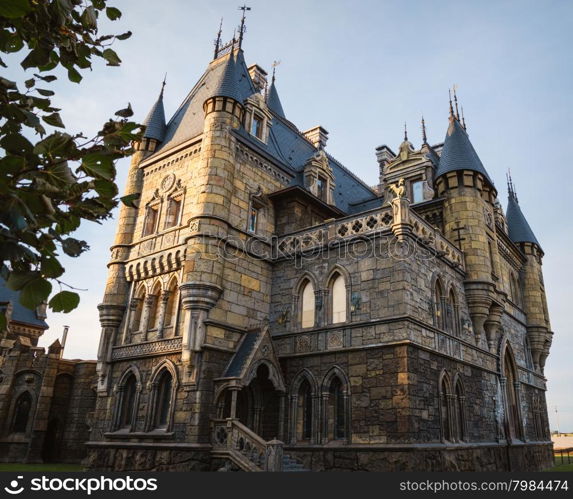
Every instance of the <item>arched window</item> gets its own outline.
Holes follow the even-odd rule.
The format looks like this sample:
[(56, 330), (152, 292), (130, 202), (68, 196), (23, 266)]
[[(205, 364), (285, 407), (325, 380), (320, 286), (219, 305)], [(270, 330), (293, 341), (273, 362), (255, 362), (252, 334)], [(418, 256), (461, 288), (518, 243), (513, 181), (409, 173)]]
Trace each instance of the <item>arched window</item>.
[(309, 281), (307, 281), (302, 288), (301, 297), (301, 324), (302, 328), (307, 328), (314, 327), (315, 323), (315, 293), (313, 284)]
[(434, 321), (437, 328), (444, 329), (445, 324), (444, 303), (445, 299), (442, 286), (438, 279), (435, 284), (433, 302), (434, 300)]
[(457, 336), (459, 332), (459, 315), (458, 306), (455, 294), (453, 289), (451, 289), (449, 295), (447, 305), (447, 328), (449, 332)]
[(140, 330), (142, 325), (141, 323), (142, 315), (145, 304), (145, 299), (146, 295), (145, 288), (142, 284), (139, 289), (134, 300), (133, 306), (133, 310), (132, 323), (131, 330), (135, 332)]
[(521, 307), (522, 305), (521, 295), (521, 291), (518, 279), (515, 274), (511, 273), (510, 278), (511, 298), (515, 305)]
[(466, 436), (465, 405), (465, 398), (464, 391), (462, 383), (460, 379), (456, 380), (455, 393), (455, 407), (456, 423), (455, 428), (456, 432), (455, 439), (458, 441), (462, 441), (466, 440)]
[(330, 385), (328, 394), (327, 415), (326, 424), (327, 422), (326, 435), (329, 440), (340, 440), (346, 438), (346, 418), (345, 401), (343, 384), (339, 378), (334, 376)]
[(161, 283), (157, 282), (154, 287), (148, 299), (148, 303), (149, 311), (147, 327), (148, 330), (157, 329), (158, 325), (159, 314), (158, 311), (160, 302), (161, 288), (160, 284)]
[(118, 427), (131, 429), (134, 425), (135, 413), (135, 404), (137, 389), (137, 381), (134, 374), (129, 374), (121, 389), (120, 414)]
[(516, 387), (516, 370), (512, 355), (508, 349), (506, 349), (504, 360), (505, 391), (506, 399), (506, 405), (507, 423), (509, 435), (507, 436), (513, 439), (522, 437), (521, 436), (519, 421), (519, 402)]
[(175, 326), (176, 322), (177, 304), (179, 300), (179, 295), (177, 281), (173, 279), (168, 289), (168, 299), (166, 305), (164, 323), (165, 327)]
[(159, 376), (157, 383), (155, 405), (155, 409), (154, 428), (161, 429), (167, 429), (169, 425), (169, 421), (171, 404), (173, 381), (171, 374), (166, 368)]
[(442, 440), (446, 441), (450, 441), (452, 440), (450, 412), (450, 395), (451, 393), (449, 379), (444, 375), (441, 380), (439, 393), (440, 403), (441, 426), (442, 434)]
[(304, 379), (301, 383), (298, 391), (296, 427), (297, 440), (304, 440), (309, 441), (312, 439), (313, 417), (313, 412), (312, 391), (311, 386), (308, 380)]
[(32, 398), (29, 392), (25, 390), (18, 398), (16, 402), (14, 411), (12, 429), (13, 433), (26, 433), (28, 428), (29, 416), (31, 412), (32, 406)]
[(330, 285), (330, 306), (331, 312), (330, 323), (335, 324), (345, 322), (347, 321), (347, 298), (346, 283), (344, 277), (338, 273), (333, 276)]

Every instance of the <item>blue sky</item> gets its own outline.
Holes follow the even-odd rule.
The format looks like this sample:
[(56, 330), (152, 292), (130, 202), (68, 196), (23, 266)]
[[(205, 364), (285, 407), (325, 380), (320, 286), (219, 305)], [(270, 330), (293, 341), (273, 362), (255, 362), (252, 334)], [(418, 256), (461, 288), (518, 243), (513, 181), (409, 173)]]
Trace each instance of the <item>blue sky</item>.
[[(378, 171), (373, 149), (383, 143), (396, 150), (402, 139), (404, 122), (408, 123), (410, 140), (420, 146), (420, 115), (425, 116), (430, 142), (441, 142), (446, 134), (448, 110), (447, 90), (456, 83), (472, 142), (499, 191), (502, 204), (506, 204), (505, 172), (511, 168), (522, 208), (545, 251), (544, 270), (550, 312), (555, 338), (546, 369), (551, 426), (557, 428), (556, 406), (561, 430), (573, 431), (573, 404), (570, 384), (573, 343), (570, 319), (573, 273), (571, 262), (573, 239), (569, 216), (572, 198), (570, 152), (572, 148), (573, 74), (571, 62), (573, 2), (557, 1), (305, 1), (251, 0), (244, 45), (246, 62), (259, 64), (270, 71), (273, 60), (282, 61), (277, 70), (277, 86), (286, 115), (302, 130), (321, 124), (330, 132), (328, 151), (372, 186), (377, 183)], [(130, 102), (141, 121), (157, 96), (163, 77), (167, 72), (166, 113), (170, 117), (209, 63), (220, 16), (224, 17), (224, 39), (229, 39), (239, 21), (238, 0), (222, 1), (211, 0), (146, 2), (132, 0), (114, 1), (124, 14), (120, 23), (103, 23), (103, 31), (132, 30), (134, 37), (113, 47), (124, 61), (120, 68), (106, 68), (98, 62), (80, 85), (59, 81), (56, 86), (63, 117), (69, 129), (94, 133), (113, 112)], [(51, 326), (42, 343), (47, 345), (61, 334), (63, 324), (71, 325), (66, 357), (95, 358), (99, 334), (97, 307), (103, 293), (109, 247), (113, 239), (115, 220), (100, 226), (88, 223), (78, 234), (91, 244), (91, 251), (76, 261), (67, 260), (67, 282), (85, 290), (79, 309), (68, 315), (54, 314), (48, 319)], [(119, 163), (120, 185), (124, 184), (127, 161)]]

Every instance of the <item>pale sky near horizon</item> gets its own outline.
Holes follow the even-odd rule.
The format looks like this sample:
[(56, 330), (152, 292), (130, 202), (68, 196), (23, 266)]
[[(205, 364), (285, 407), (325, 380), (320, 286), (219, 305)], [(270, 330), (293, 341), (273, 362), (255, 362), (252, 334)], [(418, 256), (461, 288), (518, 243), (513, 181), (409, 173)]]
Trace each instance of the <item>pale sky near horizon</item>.
[[(371, 186), (378, 182), (378, 168), (374, 154), (375, 147), (384, 143), (396, 151), (402, 139), (404, 122), (408, 122), (409, 138), (417, 148), (421, 143), (419, 119), (424, 115), (431, 144), (443, 141), (448, 123), (448, 88), (456, 83), (473, 145), (500, 192), (499, 199), (506, 206), (505, 171), (511, 169), (522, 209), (545, 252), (544, 273), (554, 340), (546, 368), (549, 390), (547, 396), (552, 431), (558, 428), (557, 407), (560, 431), (573, 431), (573, 405), (571, 384), (572, 332), (567, 315), (572, 304), (573, 267), (570, 262), (573, 234), (570, 218), (572, 194), (570, 164), (573, 100), (573, 73), (571, 62), (573, 2), (524, 0), (450, 1), (385, 0), (381, 1), (301, 0), (279, 1), (250, 0), (244, 47), (247, 64), (257, 63), (270, 72), (273, 59), (282, 61), (277, 70), (277, 88), (287, 117), (302, 130), (321, 124), (330, 132), (327, 150)], [(106, 32), (134, 31), (133, 38), (113, 46), (124, 62), (120, 68), (108, 68), (98, 63), (79, 86), (61, 79), (55, 86), (64, 121), (71, 131), (82, 130), (93, 134), (108, 117), (131, 101), (137, 118), (142, 121), (158, 95), (165, 72), (168, 80), (164, 98), (168, 120), (210, 62), (220, 17), (224, 17), (224, 39), (229, 40), (240, 19), (239, 0), (164, 0), (160, 2), (110, 1), (124, 12), (120, 23), (102, 23)], [(45, 347), (61, 334), (63, 324), (70, 324), (66, 358), (96, 358), (99, 333), (97, 305), (102, 299), (106, 276), (106, 264), (117, 221), (111, 219), (102, 225), (86, 224), (77, 235), (89, 242), (92, 251), (75, 260), (66, 259), (66, 282), (84, 289), (80, 307), (69, 315), (53, 314), (47, 319), (51, 327), (40, 343)], [(128, 161), (119, 162), (119, 185), (123, 188)]]

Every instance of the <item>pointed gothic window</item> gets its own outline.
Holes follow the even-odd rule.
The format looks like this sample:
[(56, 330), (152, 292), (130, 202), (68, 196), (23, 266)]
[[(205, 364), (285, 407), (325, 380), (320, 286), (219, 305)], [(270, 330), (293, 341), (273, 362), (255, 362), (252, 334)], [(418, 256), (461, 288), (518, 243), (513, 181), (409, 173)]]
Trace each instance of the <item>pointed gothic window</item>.
[(329, 389), (327, 409), (326, 422), (327, 424), (326, 435), (329, 440), (341, 440), (346, 438), (346, 416), (344, 394), (343, 384), (339, 378), (336, 375), (332, 380)]
[(12, 428), (13, 433), (27, 433), (28, 424), (32, 406), (32, 398), (29, 392), (27, 391), (21, 394), (18, 398), (15, 405)]
[(433, 303), (434, 301), (434, 322), (436, 326), (441, 329), (444, 329), (445, 321), (445, 317), (444, 302), (445, 300), (442, 286), (439, 280), (437, 280), (435, 285)]
[(164, 325), (166, 327), (170, 327), (176, 325), (177, 304), (179, 300), (179, 295), (177, 282), (174, 278), (168, 290), (169, 295), (167, 300), (165, 312)]
[(149, 307), (148, 315), (147, 330), (157, 329), (158, 325), (161, 288), (159, 282), (157, 282), (150, 296), (148, 296), (148, 302), (147, 306)]
[(301, 297), (301, 324), (302, 328), (309, 328), (315, 326), (315, 294), (314, 287), (310, 281), (307, 281), (304, 285), (302, 290)]
[(516, 387), (517, 380), (515, 364), (509, 350), (506, 350), (504, 358), (505, 393), (506, 399), (506, 414), (508, 430), (509, 433), (508, 438), (514, 439), (521, 437), (521, 433), (519, 421), (519, 402)]
[(313, 418), (312, 390), (309, 382), (305, 378), (302, 382), (299, 388), (298, 395), (297, 417), (296, 422), (297, 436), (297, 440), (311, 440), (312, 436)]
[(347, 295), (345, 279), (342, 275), (336, 274), (331, 281), (330, 293), (331, 295), (331, 323), (334, 324), (345, 322), (347, 321)]
[(156, 393), (155, 408), (154, 428), (161, 429), (166, 429), (169, 425), (169, 419), (172, 394), (172, 376), (166, 368), (161, 374), (157, 383)]
[(122, 387), (121, 400), (121, 408), (120, 413), (119, 428), (127, 428), (131, 429), (133, 426), (136, 393), (137, 389), (137, 382), (134, 375), (130, 374)]
[(455, 392), (455, 403), (456, 423), (455, 427), (456, 431), (456, 441), (462, 441), (466, 440), (465, 429), (466, 424), (465, 421), (465, 397), (462, 383), (459, 378), (456, 383)]
[(448, 379), (444, 374), (441, 381), (439, 396), (440, 400), (440, 410), (441, 420), (442, 440), (444, 441), (451, 441), (452, 438), (450, 420), (450, 385)]

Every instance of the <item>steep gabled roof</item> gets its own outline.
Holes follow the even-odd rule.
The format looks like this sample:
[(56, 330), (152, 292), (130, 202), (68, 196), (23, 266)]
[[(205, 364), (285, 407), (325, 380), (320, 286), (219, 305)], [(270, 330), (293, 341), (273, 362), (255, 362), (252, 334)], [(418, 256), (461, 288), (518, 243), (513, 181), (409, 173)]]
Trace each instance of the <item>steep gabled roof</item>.
[(436, 174), (437, 178), (449, 172), (465, 170), (469, 170), (479, 172), (489, 181), (492, 186), (494, 185), (473, 146), (466, 131), (455, 116), (451, 116), (449, 125)]
[(163, 87), (159, 96), (159, 97), (149, 112), (143, 123), (146, 127), (146, 130), (144, 134), (144, 138), (154, 139), (160, 142), (164, 139), (166, 128), (166, 124), (163, 100)]
[(506, 217), (508, 229), (508, 233), (511, 240), (516, 243), (525, 242), (533, 243), (542, 248), (529, 225), (519, 205), (517, 197), (514, 192), (510, 189), (508, 200), (508, 205), (506, 213)]

